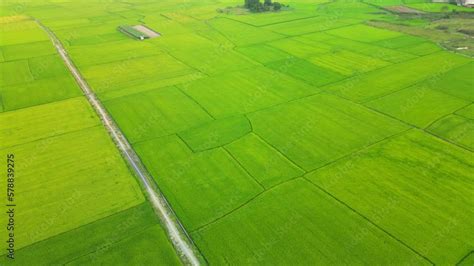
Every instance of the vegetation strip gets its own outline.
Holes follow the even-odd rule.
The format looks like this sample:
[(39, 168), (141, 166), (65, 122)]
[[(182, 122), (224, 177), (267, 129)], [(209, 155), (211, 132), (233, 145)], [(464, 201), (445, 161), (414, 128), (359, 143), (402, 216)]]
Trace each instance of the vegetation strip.
[(140, 160), (118, 127), (114, 123), (112, 119), (105, 110), (101, 103), (86, 83), (77, 69), (73, 64), (62, 45), (51, 30), (50, 30), (38, 20), (34, 19), (47, 33), (68, 69), (73, 75), (89, 102), (97, 112), (104, 126), (106, 127), (115, 143), (116, 143), (127, 161), (139, 177), (142, 184), (145, 188), (151, 203), (158, 212), (172, 242), (179, 254), (185, 262), (194, 265), (200, 265), (200, 260), (196, 255), (196, 249), (192, 243), (185, 230), (181, 225), (168, 203), (157, 187), (149, 181), (149, 176)]

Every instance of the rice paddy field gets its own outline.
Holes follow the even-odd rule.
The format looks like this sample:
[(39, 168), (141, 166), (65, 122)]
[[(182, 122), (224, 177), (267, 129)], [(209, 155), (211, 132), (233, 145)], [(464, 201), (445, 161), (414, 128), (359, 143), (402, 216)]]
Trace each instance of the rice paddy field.
[[(8, 259), (6, 247), (1, 249), (0, 265), (187, 265), (149, 200), (135, 172), (130, 168), (41, 25), (54, 33), (81, 74), (134, 149), (173, 210), (202, 265), (473, 265), (474, 253), (474, 60), (461, 50), (451, 50), (423, 34), (414, 34), (429, 26), (433, 18), (399, 16), (383, 8), (401, 5), (428, 13), (460, 16), (472, 22), (471, 8), (414, 0), (290, 0), (280, 12), (244, 13), (218, 11), (244, 4), (229, 0), (98, 1), (8, 0), (0, 1), (0, 155), (15, 154), (16, 167), (15, 260)], [(116, 30), (121, 25), (145, 25), (161, 36), (139, 41)], [(406, 32), (380, 26), (391, 23), (412, 29)], [(8, 238), (6, 227), (2, 226), (0, 240)], [(7, 212), (7, 197), (2, 193), (2, 206)], [(2, 191), (8, 185), (5, 177), (0, 182)], [(472, 44), (472, 37), (460, 36)]]

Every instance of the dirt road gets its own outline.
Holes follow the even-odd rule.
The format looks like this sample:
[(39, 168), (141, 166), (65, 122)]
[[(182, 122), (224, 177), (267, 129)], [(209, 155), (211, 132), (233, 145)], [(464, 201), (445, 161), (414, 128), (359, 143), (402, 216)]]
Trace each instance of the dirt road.
[(68, 55), (63, 46), (51, 30), (50, 30), (39, 21), (35, 21), (46, 31), (62, 59), (90, 103), (96, 111), (113, 140), (117, 145), (126, 160), (138, 176), (147, 193), (149, 199), (153, 206), (159, 214), (161, 220), (175, 248), (185, 263), (192, 265), (200, 265), (200, 261), (196, 255), (196, 249), (193, 245), (191, 240), (166, 200), (155, 184), (151, 181), (151, 176), (146, 170), (139, 158), (120, 130), (108, 114), (100, 101), (88, 85)]

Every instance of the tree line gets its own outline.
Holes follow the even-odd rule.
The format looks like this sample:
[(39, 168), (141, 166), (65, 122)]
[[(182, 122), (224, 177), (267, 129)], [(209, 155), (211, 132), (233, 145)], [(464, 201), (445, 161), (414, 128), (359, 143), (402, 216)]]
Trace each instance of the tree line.
[(264, 3), (262, 3), (258, 0), (244, 0), (245, 2), (244, 7), (249, 9), (250, 11), (255, 12), (275, 11), (279, 11), (282, 7), (282, 6), (283, 5), (278, 2), (272, 2), (272, 0), (264, 0)]

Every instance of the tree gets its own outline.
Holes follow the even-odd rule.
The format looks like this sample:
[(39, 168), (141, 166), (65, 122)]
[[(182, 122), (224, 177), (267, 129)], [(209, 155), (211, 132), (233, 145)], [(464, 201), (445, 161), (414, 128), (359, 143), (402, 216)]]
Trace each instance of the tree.
[(275, 2), (274, 1), (273, 6), (274, 11), (279, 11), (281, 8), (281, 4), (279, 2)]
[(265, 11), (265, 8), (263, 4), (257, 0), (257, 2), (255, 6), (253, 11), (257, 12), (261, 12)]
[(276, 11), (280, 10), (283, 5), (277, 2), (272, 2), (272, 0), (264, 0), (264, 1), (263, 5), (259, 0), (244, 0), (244, 7), (248, 8), (251, 12), (262, 12), (274, 10)]
[(257, 7), (259, 3), (260, 5), (259, 0), (245, 0), (245, 7), (251, 9), (249, 10), (254, 11), (258, 8)]

